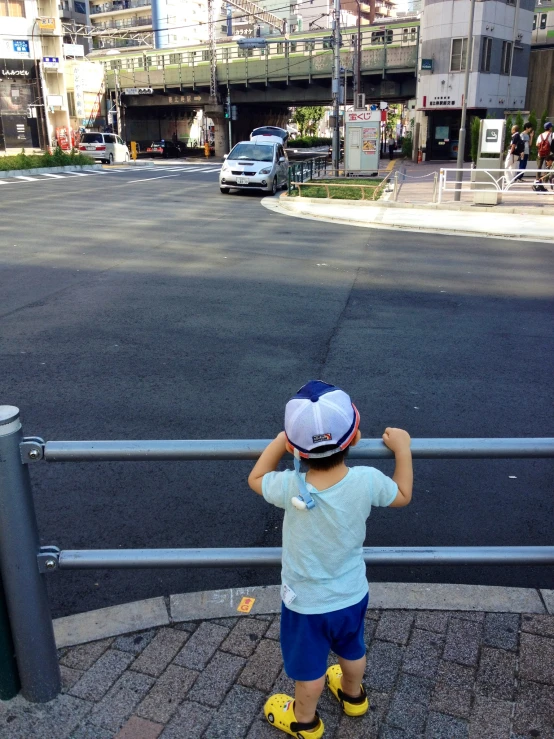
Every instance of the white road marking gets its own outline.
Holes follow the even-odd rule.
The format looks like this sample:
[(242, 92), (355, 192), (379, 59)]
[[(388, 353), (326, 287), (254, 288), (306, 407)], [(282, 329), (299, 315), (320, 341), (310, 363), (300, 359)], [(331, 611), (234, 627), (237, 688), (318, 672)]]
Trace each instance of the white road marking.
[(23, 180), (28, 181), (37, 181), (36, 177), (18, 176), (16, 176), (15, 179)]
[(9, 184), (9, 182), (7, 181), (0, 181), (0, 184)]
[(221, 171), (221, 167), (217, 167), (219, 168), (208, 169), (204, 169), (203, 171), (208, 173), (211, 172), (219, 172)]
[(43, 178), (44, 177), (55, 178), (62, 178), (63, 180), (64, 176), (63, 175), (46, 173), (42, 173)]
[(90, 176), (87, 174), (82, 172), (78, 172), (70, 171), (65, 173), (68, 175), (81, 176)]
[(94, 174), (104, 174), (106, 173), (100, 170), (87, 170), (89, 169), (83, 171), (88, 172)]
[(149, 177), (138, 179), (140, 180), (128, 181), (127, 184), (142, 182), (143, 182), (162, 179), (172, 177), (176, 177), (179, 175), (164, 175), (166, 176), (154, 177)]

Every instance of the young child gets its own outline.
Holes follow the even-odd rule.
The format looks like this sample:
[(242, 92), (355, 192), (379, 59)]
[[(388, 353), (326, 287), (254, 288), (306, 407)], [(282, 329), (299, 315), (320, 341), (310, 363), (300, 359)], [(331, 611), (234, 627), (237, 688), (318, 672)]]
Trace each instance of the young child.
[[(286, 404), (285, 429), (266, 447), (248, 478), (249, 486), (269, 502), (285, 510), (283, 526), (281, 642), (285, 671), (295, 682), (295, 697), (280, 694), (270, 697), (264, 707), (266, 718), (279, 729), (300, 739), (319, 739), (324, 734), (324, 726), (316, 710), (325, 682), (348, 716), (362, 716), (369, 706), (362, 680), (365, 668), (364, 618), (368, 603), (368, 587), (363, 551), (367, 519), (373, 506), (403, 507), (411, 502), (413, 477), (409, 434), (402, 429), (386, 428), (382, 441), (395, 453), (395, 470), (392, 480), (376, 469), (364, 466), (348, 468), (344, 461), (349, 448), (360, 440), (359, 413), (347, 394), (339, 388), (320, 381), (310, 381)], [(276, 467), (287, 450), (295, 455), (295, 471), (276, 472)], [(330, 649), (338, 655), (339, 664), (326, 668)], [(306, 475), (299, 473), (300, 457), (309, 466)]]

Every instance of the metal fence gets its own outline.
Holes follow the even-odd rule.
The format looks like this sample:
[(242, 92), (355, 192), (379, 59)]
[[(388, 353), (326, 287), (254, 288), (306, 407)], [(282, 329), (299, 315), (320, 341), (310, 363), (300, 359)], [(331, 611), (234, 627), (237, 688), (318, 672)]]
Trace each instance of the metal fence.
[(325, 177), (327, 174), (327, 169), (330, 165), (328, 157), (316, 157), (304, 160), (300, 162), (290, 163), (288, 171), (288, 194), (290, 195), (297, 186), (297, 182), (304, 183), (318, 177)]
[[(61, 550), (53, 546), (40, 546), (29, 473), (29, 464), (41, 462), (155, 461), (178, 460), (256, 460), (270, 440), (227, 440), (77, 441), (45, 442), (37, 437), (23, 437), (18, 409), (12, 406), (0, 406), (0, 568), (11, 634), (0, 634), (0, 648), (12, 638), (17, 662), (17, 675), (6, 659), (0, 667), (0, 698), (12, 697), (19, 677), (25, 699), (46, 703), (60, 692), (60, 676), (45, 578), (48, 572), (69, 569), (162, 567), (277, 566), (281, 559), (281, 548), (216, 548), (194, 549)], [(393, 565), (466, 564), (554, 564), (554, 546), (518, 546), (486, 547), (456, 547), (364, 548), (364, 558), (367, 564)], [(412, 451), (414, 459), (432, 459), (543, 458), (554, 457), (554, 438), (526, 438), (496, 439), (477, 438), (473, 439), (412, 439)], [(381, 440), (363, 440), (351, 450), (351, 459), (386, 459), (394, 456)], [(0, 629), (2, 625), (2, 595), (0, 591)]]
[[(530, 198), (539, 202), (551, 205), (554, 194), (554, 171), (545, 169), (528, 168), (524, 170), (499, 168), (483, 169), (470, 169), (444, 168), (439, 171), (438, 202), (442, 202), (444, 193), (468, 192), (473, 194), (478, 193), (496, 193), (499, 197), (512, 196)], [(456, 173), (461, 172), (467, 176), (460, 182), (456, 182)], [(537, 192), (536, 186), (543, 188)], [(435, 192), (432, 200), (435, 202)]]

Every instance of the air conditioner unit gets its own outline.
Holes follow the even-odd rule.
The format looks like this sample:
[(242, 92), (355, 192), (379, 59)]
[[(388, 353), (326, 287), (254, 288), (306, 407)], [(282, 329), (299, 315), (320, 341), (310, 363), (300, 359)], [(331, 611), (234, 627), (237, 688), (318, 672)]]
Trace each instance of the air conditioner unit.
[(365, 109), (366, 104), (365, 101), (365, 94), (363, 93), (357, 93), (356, 95), (355, 108), (358, 110)]

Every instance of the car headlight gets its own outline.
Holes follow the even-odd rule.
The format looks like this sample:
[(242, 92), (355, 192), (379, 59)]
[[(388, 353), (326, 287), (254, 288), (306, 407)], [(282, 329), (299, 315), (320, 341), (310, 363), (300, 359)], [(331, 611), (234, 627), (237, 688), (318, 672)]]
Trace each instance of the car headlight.
[(258, 174), (261, 175), (266, 175), (271, 173), (272, 169), (271, 167), (267, 168), (266, 168), (259, 170)]

